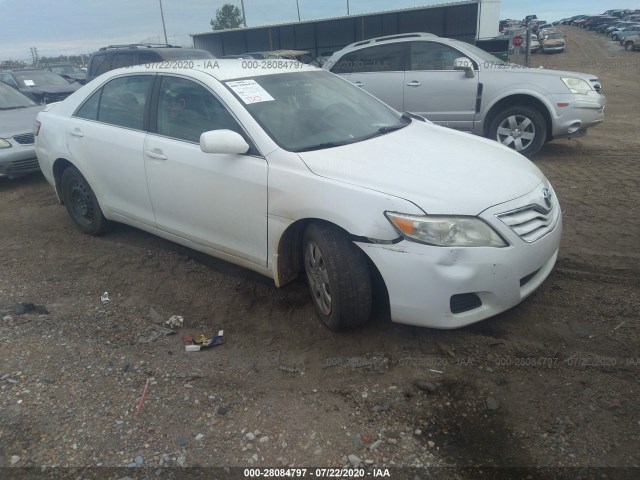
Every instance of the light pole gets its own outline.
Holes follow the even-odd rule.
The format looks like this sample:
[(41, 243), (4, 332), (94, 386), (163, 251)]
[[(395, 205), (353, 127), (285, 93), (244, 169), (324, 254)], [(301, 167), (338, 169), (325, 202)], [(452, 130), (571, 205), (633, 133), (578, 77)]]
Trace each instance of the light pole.
[(347, 0), (347, 15), (350, 15), (349, 6), (349, 0)]
[(163, 28), (165, 40), (165, 44), (168, 44), (167, 36), (166, 31), (165, 22), (163, 13), (162, 0), (159, 0), (160, 6), (161, 15)]
[(245, 28), (247, 27), (246, 20), (246, 18), (244, 6), (244, 2), (245, 1), (241, 0), (241, 6), (242, 10), (243, 22)]
[(299, 2), (300, 1), (296, 0), (297, 11), (298, 17), (298, 21), (302, 20), (300, 18)]

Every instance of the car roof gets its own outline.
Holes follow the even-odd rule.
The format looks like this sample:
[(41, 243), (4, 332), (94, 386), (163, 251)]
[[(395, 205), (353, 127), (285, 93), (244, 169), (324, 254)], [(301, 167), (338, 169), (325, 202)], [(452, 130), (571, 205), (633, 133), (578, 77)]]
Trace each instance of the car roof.
[(112, 70), (100, 76), (106, 79), (122, 73), (143, 73), (158, 72), (179, 74), (189, 70), (205, 73), (220, 81), (248, 78), (284, 73), (290, 73), (316, 71), (322, 71), (322, 69), (301, 63), (295, 60), (281, 59), (274, 59), (269, 66), (273, 68), (262, 68), (264, 63), (237, 59), (203, 59), (194, 61), (193, 69), (177, 68), (167, 68), (162, 62), (140, 65)]

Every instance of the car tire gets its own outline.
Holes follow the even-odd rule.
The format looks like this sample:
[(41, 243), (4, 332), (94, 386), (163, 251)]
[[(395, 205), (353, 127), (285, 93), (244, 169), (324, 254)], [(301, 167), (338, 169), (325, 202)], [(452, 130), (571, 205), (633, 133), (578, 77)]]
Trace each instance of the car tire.
[(510, 107), (498, 113), (493, 119), (489, 128), (489, 138), (497, 141), (502, 144), (511, 148), (526, 156), (531, 156), (538, 152), (544, 144), (546, 139), (547, 127), (545, 119), (539, 111), (531, 107), (522, 105), (518, 106)]
[(611, 38), (613, 39), (611, 40), (618, 41), (619, 37), (618, 39), (618, 35), (613, 35)]
[(61, 184), (61, 190), (62, 198), (68, 213), (75, 224), (82, 232), (92, 235), (98, 235), (104, 233), (108, 230), (110, 224), (103, 214), (96, 197), (89, 184), (76, 167), (69, 167), (62, 173)]
[(628, 51), (633, 51), (634, 49), (634, 42), (627, 42), (625, 45), (625, 50)]
[(361, 326), (367, 322), (371, 314), (372, 296), (371, 278), (364, 253), (338, 228), (324, 223), (312, 223), (307, 227), (303, 237), (303, 259), (306, 277), (316, 312), (325, 326), (334, 331)]

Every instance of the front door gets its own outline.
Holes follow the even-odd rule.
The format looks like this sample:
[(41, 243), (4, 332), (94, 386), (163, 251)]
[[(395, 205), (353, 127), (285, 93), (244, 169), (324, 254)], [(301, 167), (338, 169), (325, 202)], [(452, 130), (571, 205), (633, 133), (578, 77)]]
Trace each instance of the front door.
[(476, 70), (473, 78), (468, 78), (463, 71), (453, 69), (454, 59), (466, 56), (451, 46), (432, 41), (409, 42), (408, 63), (404, 77), (404, 110), (423, 115), (434, 123), (462, 130), (470, 131), (473, 127), (478, 86), (478, 74)]
[(189, 79), (168, 75), (162, 76), (157, 101), (156, 124), (145, 140), (144, 152), (148, 186), (158, 228), (170, 233), (262, 266), (267, 265), (267, 183), (268, 165), (265, 159), (252, 152), (243, 155), (205, 153), (200, 150), (199, 141), (201, 133), (212, 130), (229, 129), (245, 135), (235, 118), (213, 93), (205, 86)]

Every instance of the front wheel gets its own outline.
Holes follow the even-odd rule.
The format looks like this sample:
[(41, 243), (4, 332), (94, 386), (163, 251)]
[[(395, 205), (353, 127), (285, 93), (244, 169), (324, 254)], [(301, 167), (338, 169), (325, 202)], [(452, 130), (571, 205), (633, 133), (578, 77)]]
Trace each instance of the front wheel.
[(68, 167), (63, 173), (61, 181), (61, 191), (63, 200), (68, 213), (79, 229), (85, 233), (92, 235), (98, 235), (104, 233), (109, 228), (109, 223), (104, 216), (93, 191), (87, 181), (75, 167)]
[(354, 245), (344, 232), (333, 226), (327, 224), (315, 223), (307, 227), (303, 240), (303, 252), (305, 272), (315, 309), (322, 322), (333, 331), (360, 326), (366, 323), (370, 317), (372, 301), (372, 291), (371, 280), (364, 254), (358, 247)]
[(489, 138), (496, 140), (502, 144), (511, 148), (524, 155), (529, 156), (533, 155), (538, 152), (545, 142), (546, 138), (546, 122), (542, 115), (535, 109), (527, 106), (516, 106), (505, 109), (495, 116), (489, 127)]
[(633, 51), (634, 49), (634, 43), (632, 42), (627, 42), (625, 45), (625, 50), (628, 51)]

